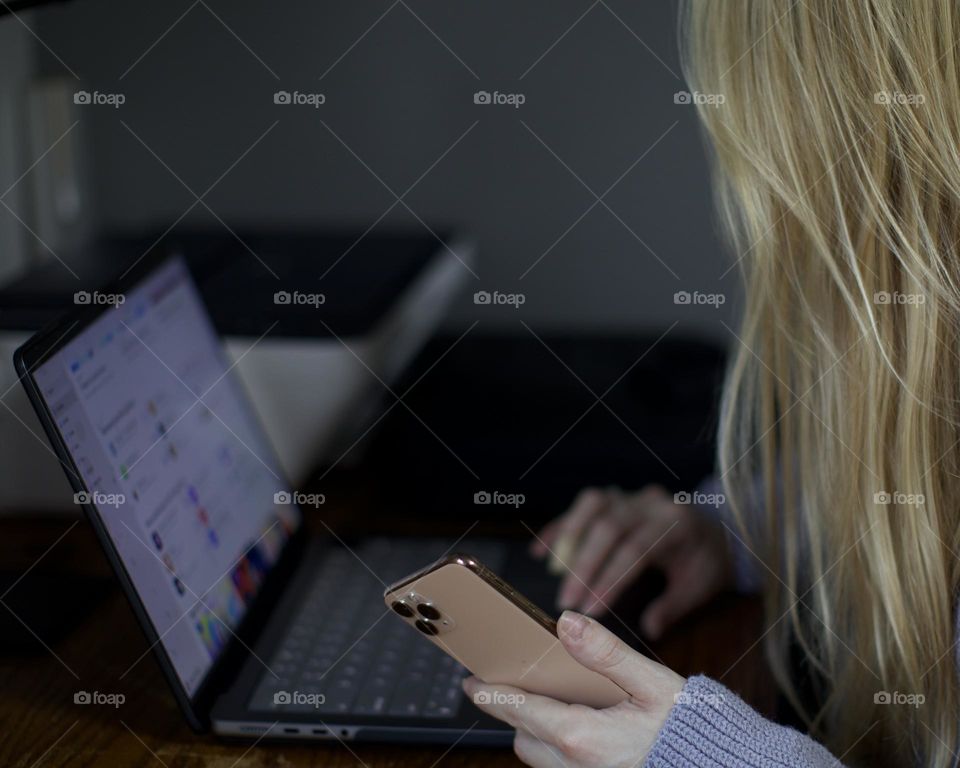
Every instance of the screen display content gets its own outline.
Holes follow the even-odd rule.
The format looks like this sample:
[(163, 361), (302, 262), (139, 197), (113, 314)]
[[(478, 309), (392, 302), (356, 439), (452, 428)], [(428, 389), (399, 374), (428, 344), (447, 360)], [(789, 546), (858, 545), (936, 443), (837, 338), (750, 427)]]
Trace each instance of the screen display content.
[(195, 693), (301, 521), (280, 468), (235, 375), (186, 266), (179, 257), (168, 260), (121, 297), (109, 297), (114, 303), (35, 370), (32, 375), (109, 535), (188, 694)]

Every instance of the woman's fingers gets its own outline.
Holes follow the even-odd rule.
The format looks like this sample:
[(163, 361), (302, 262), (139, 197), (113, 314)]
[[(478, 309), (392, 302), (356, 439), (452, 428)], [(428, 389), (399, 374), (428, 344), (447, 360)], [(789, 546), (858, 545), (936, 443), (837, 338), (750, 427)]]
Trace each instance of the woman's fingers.
[(562, 517), (553, 520), (541, 529), (534, 537), (531, 541), (529, 547), (529, 552), (531, 556), (537, 559), (541, 559), (548, 554), (554, 545), (561, 528)]
[(666, 536), (658, 533), (649, 526), (641, 524), (640, 528), (630, 534), (626, 541), (618, 547), (606, 561), (590, 585), (591, 589), (575, 608), (593, 617), (598, 617), (607, 612), (620, 596), (633, 582), (640, 573), (654, 561), (658, 552), (662, 549)]
[[(595, 615), (602, 615), (645, 566), (647, 550), (657, 543), (647, 522), (651, 519), (650, 511), (666, 498), (666, 493), (660, 486), (648, 485), (638, 493), (628, 495), (614, 488), (604, 490), (586, 489), (580, 493), (568, 512), (547, 525), (530, 547), (532, 556), (541, 557), (550, 554), (550, 571), (565, 577), (558, 593), (557, 604), (559, 608), (577, 608)], [(625, 543), (618, 540), (633, 529)]]
[(606, 492), (596, 489), (583, 489), (567, 511), (546, 525), (535, 538), (531, 545), (530, 552), (535, 557), (542, 557), (548, 553), (556, 552), (557, 547), (565, 542), (574, 544), (583, 530), (604, 507), (606, 503)]
[(640, 622), (643, 632), (652, 639), (658, 639), (663, 633), (667, 629), (678, 620), (689, 613), (701, 603), (704, 597), (704, 584), (686, 583), (682, 580), (677, 578), (668, 578), (664, 592), (651, 602), (642, 613)]
[(560, 518), (560, 528), (557, 539), (564, 538), (574, 540), (579, 539), (585, 529), (592, 521), (598, 515), (604, 510), (608, 502), (608, 495), (605, 491), (594, 488), (589, 488), (581, 491), (575, 499), (568, 512)]
[(548, 743), (554, 741), (555, 734), (562, 731), (572, 720), (571, 706), (547, 697), (528, 693), (515, 687), (503, 685), (491, 685), (484, 683), (474, 676), (470, 676), (463, 681), (463, 689), (479, 709), (519, 730), (536, 733), (538, 737)]
[(567, 512), (550, 522), (535, 538), (530, 547), (530, 552), (534, 557), (541, 558), (550, 553), (550, 570), (558, 574), (566, 572), (564, 564), (569, 561), (576, 549), (583, 532), (604, 509), (607, 503), (607, 493), (598, 489), (585, 489), (580, 492)]
[(621, 527), (612, 517), (604, 516), (597, 519), (587, 532), (583, 542), (571, 560), (564, 563), (569, 572), (562, 583), (558, 599), (558, 607), (565, 608), (578, 605), (585, 599), (591, 596), (591, 580), (616, 545), (621, 533)]
[(664, 668), (635, 651), (616, 636), (597, 622), (587, 617), (571, 611), (564, 611), (558, 623), (558, 632), (561, 642), (569, 653), (584, 666), (597, 672), (611, 680), (636, 699), (642, 702), (646, 700), (652, 684)]
[(534, 768), (570, 768), (570, 764), (559, 748), (524, 730), (518, 730), (514, 740), (514, 752), (522, 762)]

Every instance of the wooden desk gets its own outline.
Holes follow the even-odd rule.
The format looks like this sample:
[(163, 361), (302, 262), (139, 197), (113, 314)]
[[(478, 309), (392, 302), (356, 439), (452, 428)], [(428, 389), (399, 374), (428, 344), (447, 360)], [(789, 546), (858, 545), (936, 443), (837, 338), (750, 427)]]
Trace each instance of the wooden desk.
[[(0, 765), (16, 768), (52, 768), (56, 766), (129, 766), (180, 768), (198, 766), (252, 768), (262, 766), (415, 766), (518, 765), (510, 750), (362, 745), (263, 743), (254, 745), (221, 742), (214, 737), (194, 734), (184, 722), (153, 659), (144, 657), (119, 683), (119, 679), (148, 648), (119, 589), (108, 587), (105, 599), (76, 628), (45, 651), (38, 637), (34, 653), (0, 658)], [(772, 711), (773, 693), (758, 644), (752, 648), (761, 618), (757, 601), (732, 596), (720, 599), (655, 646), (656, 655), (683, 675), (704, 672), (718, 678), (764, 711)], [(52, 567), (109, 578), (106, 563), (86, 523), (63, 519), (43, 522), (0, 522), (0, 561), (7, 567), (27, 568), (36, 563), (32, 573)], [(77, 690), (121, 692), (127, 699), (120, 709), (75, 705), (72, 698)], [(37, 564), (37, 560), (69, 528), (66, 534)], [(50, 595), (50, 610), (56, 610), (56, 595)]]

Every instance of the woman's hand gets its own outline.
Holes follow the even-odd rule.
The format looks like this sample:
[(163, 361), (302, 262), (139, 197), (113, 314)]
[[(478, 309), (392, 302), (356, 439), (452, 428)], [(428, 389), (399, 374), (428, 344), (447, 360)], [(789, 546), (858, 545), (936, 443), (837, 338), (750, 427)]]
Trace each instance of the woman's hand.
[(638, 492), (629, 494), (616, 489), (589, 489), (582, 491), (568, 512), (547, 525), (530, 547), (535, 557), (553, 556), (566, 574), (558, 596), (558, 607), (582, 611), (593, 616), (601, 616), (644, 570), (652, 566), (660, 568), (667, 578), (664, 592), (648, 605), (641, 617), (641, 625), (648, 637), (657, 638), (673, 623), (732, 583), (733, 571), (728, 542), (721, 525), (693, 505), (678, 505), (663, 487), (651, 485)]
[(473, 677), (464, 680), (464, 689), (480, 709), (516, 728), (514, 750), (521, 760), (531, 766), (591, 766), (636, 768), (644, 761), (685, 682), (684, 678), (633, 650), (595, 621), (567, 610), (561, 617), (557, 627), (560, 640), (569, 653), (584, 666), (607, 677), (631, 695), (617, 706), (601, 710), (579, 705), (570, 705), (508, 686), (488, 685)]

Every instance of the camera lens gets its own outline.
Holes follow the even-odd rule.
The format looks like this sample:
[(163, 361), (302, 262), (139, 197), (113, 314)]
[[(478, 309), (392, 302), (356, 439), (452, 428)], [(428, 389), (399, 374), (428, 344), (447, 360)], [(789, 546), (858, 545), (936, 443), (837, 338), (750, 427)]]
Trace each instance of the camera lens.
[(418, 619), (415, 623), (416, 628), (424, 634), (427, 635), (435, 635), (439, 632), (438, 628), (434, 625), (425, 621)]
[(440, 611), (432, 605), (425, 603), (421, 603), (417, 605), (417, 610), (422, 617), (429, 620), (438, 620), (442, 617)]
[(401, 601), (394, 601), (391, 606), (394, 611), (401, 616), (408, 618), (413, 616), (414, 613), (410, 606)]

